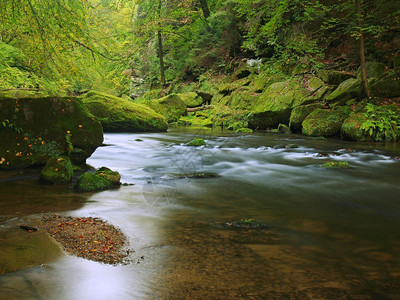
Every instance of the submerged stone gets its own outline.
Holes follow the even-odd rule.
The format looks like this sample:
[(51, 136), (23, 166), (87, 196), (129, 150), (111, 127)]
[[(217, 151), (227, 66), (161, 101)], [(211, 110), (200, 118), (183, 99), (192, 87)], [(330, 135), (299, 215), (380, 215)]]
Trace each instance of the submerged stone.
[(257, 221), (254, 219), (238, 219), (240, 220), (235, 220), (226, 222), (223, 224), (225, 228), (234, 229), (262, 229), (271, 228), (271, 226), (266, 224), (261, 223)]
[(73, 174), (73, 166), (69, 158), (70, 157), (63, 156), (61, 157), (54, 157), (49, 159), (46, 165), (43, 169), (41, 173), (39, 178), (42, 183), (53, 184), (66, 184), (71, 182)]
[(168, 174), (169, 177), (181, 179), (185, 178), (192, 179), (200, 179), (215, 178), (220, 177), (218, 174), (210, 172), (197, 172), (193, 173), (174, 173)]

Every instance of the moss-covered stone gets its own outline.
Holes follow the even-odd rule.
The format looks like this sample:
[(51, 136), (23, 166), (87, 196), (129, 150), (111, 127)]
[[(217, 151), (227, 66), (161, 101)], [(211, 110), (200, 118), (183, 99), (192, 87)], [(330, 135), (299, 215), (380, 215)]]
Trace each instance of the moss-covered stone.
[(73, 166), (69, 158), (70, 157), (62, 156), (60, 157), (54, 157), (50, 158), (45, 166), (41, 172), (39, 179), (40, 179), (40, 182), (48, 184), (66, 184), (71, 182), (73, 174)]
[(345, 112), (341, 110), (323, 109), (316, 109), (308, 115), (302, 124), (302, 133), (309, 136), (322, 136), (327, 137), (335, 135), (339, 133), (343, 122), (347, 116)]
[[(382, 77), (386, 69), (386, 65), (384, 63), (373, 61), (369, 61), (367, 62), (366, 63), (366, 75), (368, 79), (374, 78), (378, 78)], [(361, 78), (361, 67), (359, 67), (356, 74), (357, 74), (357, 78)]]
[(82, 102), (73, 97), (48, 97), (44, 98), (0, 98), (0, 169), (17, 169), (46, 164), (51, 157), (69, 155), (72, 162), (76, 164), (83, 163), (103, 141), (103, 131), (100, 123), (87, 109)]
[(361, 95), (363, 89), (361, 81), (362, 80), (358, 79), (351, 78), (341, 83), (326, 99), (330, 104), (338, 104), (338, 105), (346, 103), (346, 101), (350, 100), (354, 98), (359, 98)]
[(352, 74), (347, 73), (349, 72), (343, 72), (335, 70), (319, 70), (318, 73), (318, 77), (328, 84), (337, 86), (338, 85), (343, 82), (351, 78), (355, 78), (356, 77)]
[(109, 181), (114, 185), (120, 185), (121, 176), (118, 171), (113, 171), (110, 169), (106, 167), (102, 167), (96, 171), (95, 174), (96, 175), (100, 176), (107, 179)]
[(165, 118), (147, 106), (139, 103), (135, 103), (127, 100), (103, 93), (94, 91), (91, 91), (83, 96), (82, 100), (89, 110), (93, 114), (99, 119), (103, 126), (105, 132), (143, 132), (166, 131), (168, 126)]
[(181, 100), (185, 103), (187, 107), (191, 108), (201, 106), (204, 102), (203, 98), (199, 96), (196, 92), (189, 92), (187, 93), (177, 94)]
[(152, 109), (166, 118), (168, 122), (176, 122), (186, 111), (187, 106), (183, 100), (176, 94), (172, 94), (162, 98), (148, 101), (144, 101), (143, 103)]
[(74, 190), (77, 192), (90, 192), (104, 190), (112, 188), (114, 186), (106, 177), (98, 175), (88, 172), (86, 172), (80, 176), (74, 186)]
[(288, 125), (284, 124), (279, 124), (277, 130), (278, 128), (278, 132), (281, 133), (290, 133), (290, 129)]
[(365, 131), (361, 129), (361, 126), (367, 119), (363, 113), (352, 113), (345, 119), (342, 125), (341, 130), (341, 135), (344, 139), (354, 141), (372, 141), (373, 139), (372, 137), (368, 135)]
[(371, 89), (373, 96), (378, 97), (385, 97), (389, 98), (394, 97), (399, 97), (400, 95), (400, 74), (394, 74), (389, 76), (381, 78), (380, 80), (371, 85)]
[(22, 98), (41, 98), (49, 96), (46, 92), (40, 91), (36, 91), (22, 90), (14, 89), (16, 90), (0, 91), (0, 97), (9, 98), (21, 99)]
[(345, 169), (350, 168), (350, 164), (348, 162), (344, 161), (330, 161), (332, 162), (328, 162), (322, 165), (322, 167), (330, 169)]
[(309, 114), (316, 109), (322, 107), (322, 104), (318, 103), (314, 103), (316, 104), (302, 105), (294, 108), (291, 113), (289, 125), (290, 129), (294, 132), (301, 132), (302, 128), (302, 123)]
[(196, 137), (195, 139), (187, 143), (186, 146), (196, 146), (194, 147), (202, 146), (206, 146), (206, 141), (205, 143), (204, 139), (198, 138)]
[(313, 91), (305, 87), (304, 82), (302, 78), (295, 79), (290, 79), (286, 81), (273, 84), (266, 89), (258, 98), (251, 111), (251, 116), (249, 119), (249, 127), (262, 129), (269, 128), (275, 128), (281, 123), (289, 124), (289, 119), (293, 108), (305, 104), (318, 100), (320, 96)]

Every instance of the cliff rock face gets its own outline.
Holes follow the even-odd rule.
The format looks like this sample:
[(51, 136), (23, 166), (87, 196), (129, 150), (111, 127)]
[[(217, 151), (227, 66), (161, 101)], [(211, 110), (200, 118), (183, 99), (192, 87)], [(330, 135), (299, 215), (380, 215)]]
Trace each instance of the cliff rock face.
[(83, 163), (103, 141), (103, 130), (100, 123), (87, 109), (82, 102), (73, 97), (57, 97), (31, 98), (0, 98), (0, 169), (19, 169), (37, 165), (44, 165), (52, 157), (57, 156), (68, 155), (73, 163)]

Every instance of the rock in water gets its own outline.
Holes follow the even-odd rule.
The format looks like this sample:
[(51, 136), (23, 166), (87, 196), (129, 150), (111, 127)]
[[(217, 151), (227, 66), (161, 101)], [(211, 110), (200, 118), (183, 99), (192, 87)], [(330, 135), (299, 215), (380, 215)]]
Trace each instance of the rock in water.
[(122, 98), (95, 91), (91, 91), (80, 97), (91, 113), (97, 117), (103, 125), (104, 131), (109, 132), (145, 132), (166, 131), (168, 126), (165, 118), (164, 117), (147, 106), (140, 103), (135, 103)]
[(77, 192), (88, 192), (99, 191), (109, 189), (113, 187), (113, 185), (109, 180), (102, 176), (98, 175), (88, 172), (86, 172), (79, 177), (75, 185), (74, 186), (74, 190)]
[(74, 164), (83, 163), (103, 141), (103, 131), (100, 123), (87, 109), (82, 102), (73, 97), (51, 97), (33, 98), (0, 98), (0, 169), (20, 169), (37, 165), (44, 165), (51, 157), (68, 155)]
[(43, 169), (40, 175), (40, 180), (42, 183), (55, 184), (65, 184), (70, 183), (73, 175), (73, 167), (71, 162), (69, 158), (65, 156), (60, 157), (54, 157), (48, 160), (47, 164)]

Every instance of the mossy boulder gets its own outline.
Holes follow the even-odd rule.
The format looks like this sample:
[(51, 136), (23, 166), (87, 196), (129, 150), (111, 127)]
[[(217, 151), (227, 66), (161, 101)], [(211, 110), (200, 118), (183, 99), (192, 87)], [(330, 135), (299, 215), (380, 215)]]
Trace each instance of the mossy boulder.
[(73, 174), (73, 166), (69, 158), (70, 157), (63, 156), (59, 157), (54, 157), (50, 158), (41, 172), (39, 179), (40, 179), (40, 182), (47, 184), (66, 184), (71, 182)]
[(333, 104), (340, 105), (344, 104), (348, 101), (355, 98), (359, 98), (361, 96), (363, 88), (362, 89), (362, 84), (361, 79), (350, 78), (343, 82), (328, 96), (326, 98), (329, 104)]
[(112, 188), (114, 186), (112, 182), (111, 182), (104, 176), (97, 175), (89, 172), (86, 172), (80, 176), (74, 186), (74, 190), (77, 192), (90, 192), (104, 190)]
[(45, 165), (51, 157), (68, 155), (74, 164), (84, 163), (86, 160), (103, 141), (103, 130), (99, 121), (92, 115), (81, 101), (73, 97), (46, 97), (44, 98), (0, 98), (0, 169), (19, 169), (39, 165)]
[(187, 106), (183, 100), (176, 94), (171, 94), (162, 98), (153, 100), (145, 101), (143, 103), (152, 109), (166, 118), (168, 122), (176, 122), (186, 111)]
[[(370, 62), (366, 62), (366, 75), (368, 79), (374, 78), (378, 78), (382, 77), (386, 69), (386, 65), (384, 63), (373, 61), (368, 61)], [(359, 67), (356, 74), (357, 74), (357, 78), (361, 78), (361, 67)]]
[(308, 115), (316, 109), (322, 107), (322, 104), (318, 103), (314, 103), (316, 104), (302, 105), (294, 108), (291, 113), (289, 125), (290, 129), (294, 132), (301, 132), (302, 128), (302, 123)]
[(348, 116), (344, 121), (341, 128), (341, 135), (344, 139), (354, 141), (372, 141), (373, 139), (372, 137), (368, 135), (365, 131), (361, 129), (362, 124), (366, 121), (367, 121), (367, 117), (362, 113), (358, 112), (357, 113), (353, 113)]
[(400, 95), (400, 74), (392, 74), (392, 75), (384, 77), (379, 80), (373, 84), (372, 83), (371, 89), (373, 96), (378, 97), (385, 97), (389, 98), (394, 97), (399, 97)]
[(106, 167), (102, 167), (96, 171), (95, 174), (104, 178), (111, 182), (114, 185), (120, 185), (121, 176), (118, 171), (113, 171), (110, 169)]
[(345, 169), (350, 168), (350, 164), (348, 162), (344, 161), (333, 161), (322, 164), (322, 167), (330, 169)]
[(147, 106), (139, 103), (135, 103), (126, 99), (121, 98), (95, 91), (90, 91), (81, 98), (91, 113), (97, 117), (103, 125), (104, 131), (109, 132), (147, 132), (166, 131), (168, 126), (165, 118)]
[(343, 82), (351, 78), (355, 79), (354, 75), (347, 72), (345, 72), (334, 70), (321, 70), (319, 71), (318, 72), (318, 77), (328, 84), (337, 86), (338, 85)]
[(206, 146), (206, 141), (205, 143), (204, 139), (198, 138), (196, 137), (195, 139), (187, 143), (186, 142), (186, 146), (192, 146), (197, 147), (202, 146)]
[(187, 93), (177, 94), (181, 100), (185, 103), (187, 107), (191, 108), (201, 106), (204, 102), (203, 98), (200, 96), (195, 92), (189, 92)]
[(234, 90), (231, 94), (221, 98), (216, 97), (213, 103), (218, 104), (225, 106), (229, 106), (232, 110), (250, 110), (256, 103), (260, 94), (258, 93), (252, 88), (246, 86)]
[(320, 136), (327, 137), (335, 135), (339, 133), (344, 120), (348, 114), (341, 110), (325, 109), (316, 109), (308, 115), (302, 124), (302, 133), (309, 136)]
[(322, 96), (313, 91), (305, 87), (303, 78), (294, 78), (286, 81), (273, 84), (268, 87), (258, 98), (250, 112), (249, 125), (250, 128), (257, 128), (261, 129), (270, 128), (276, 128), (281, 123), (288, 124), (291, 113), (295, 107), (317, 101)]

